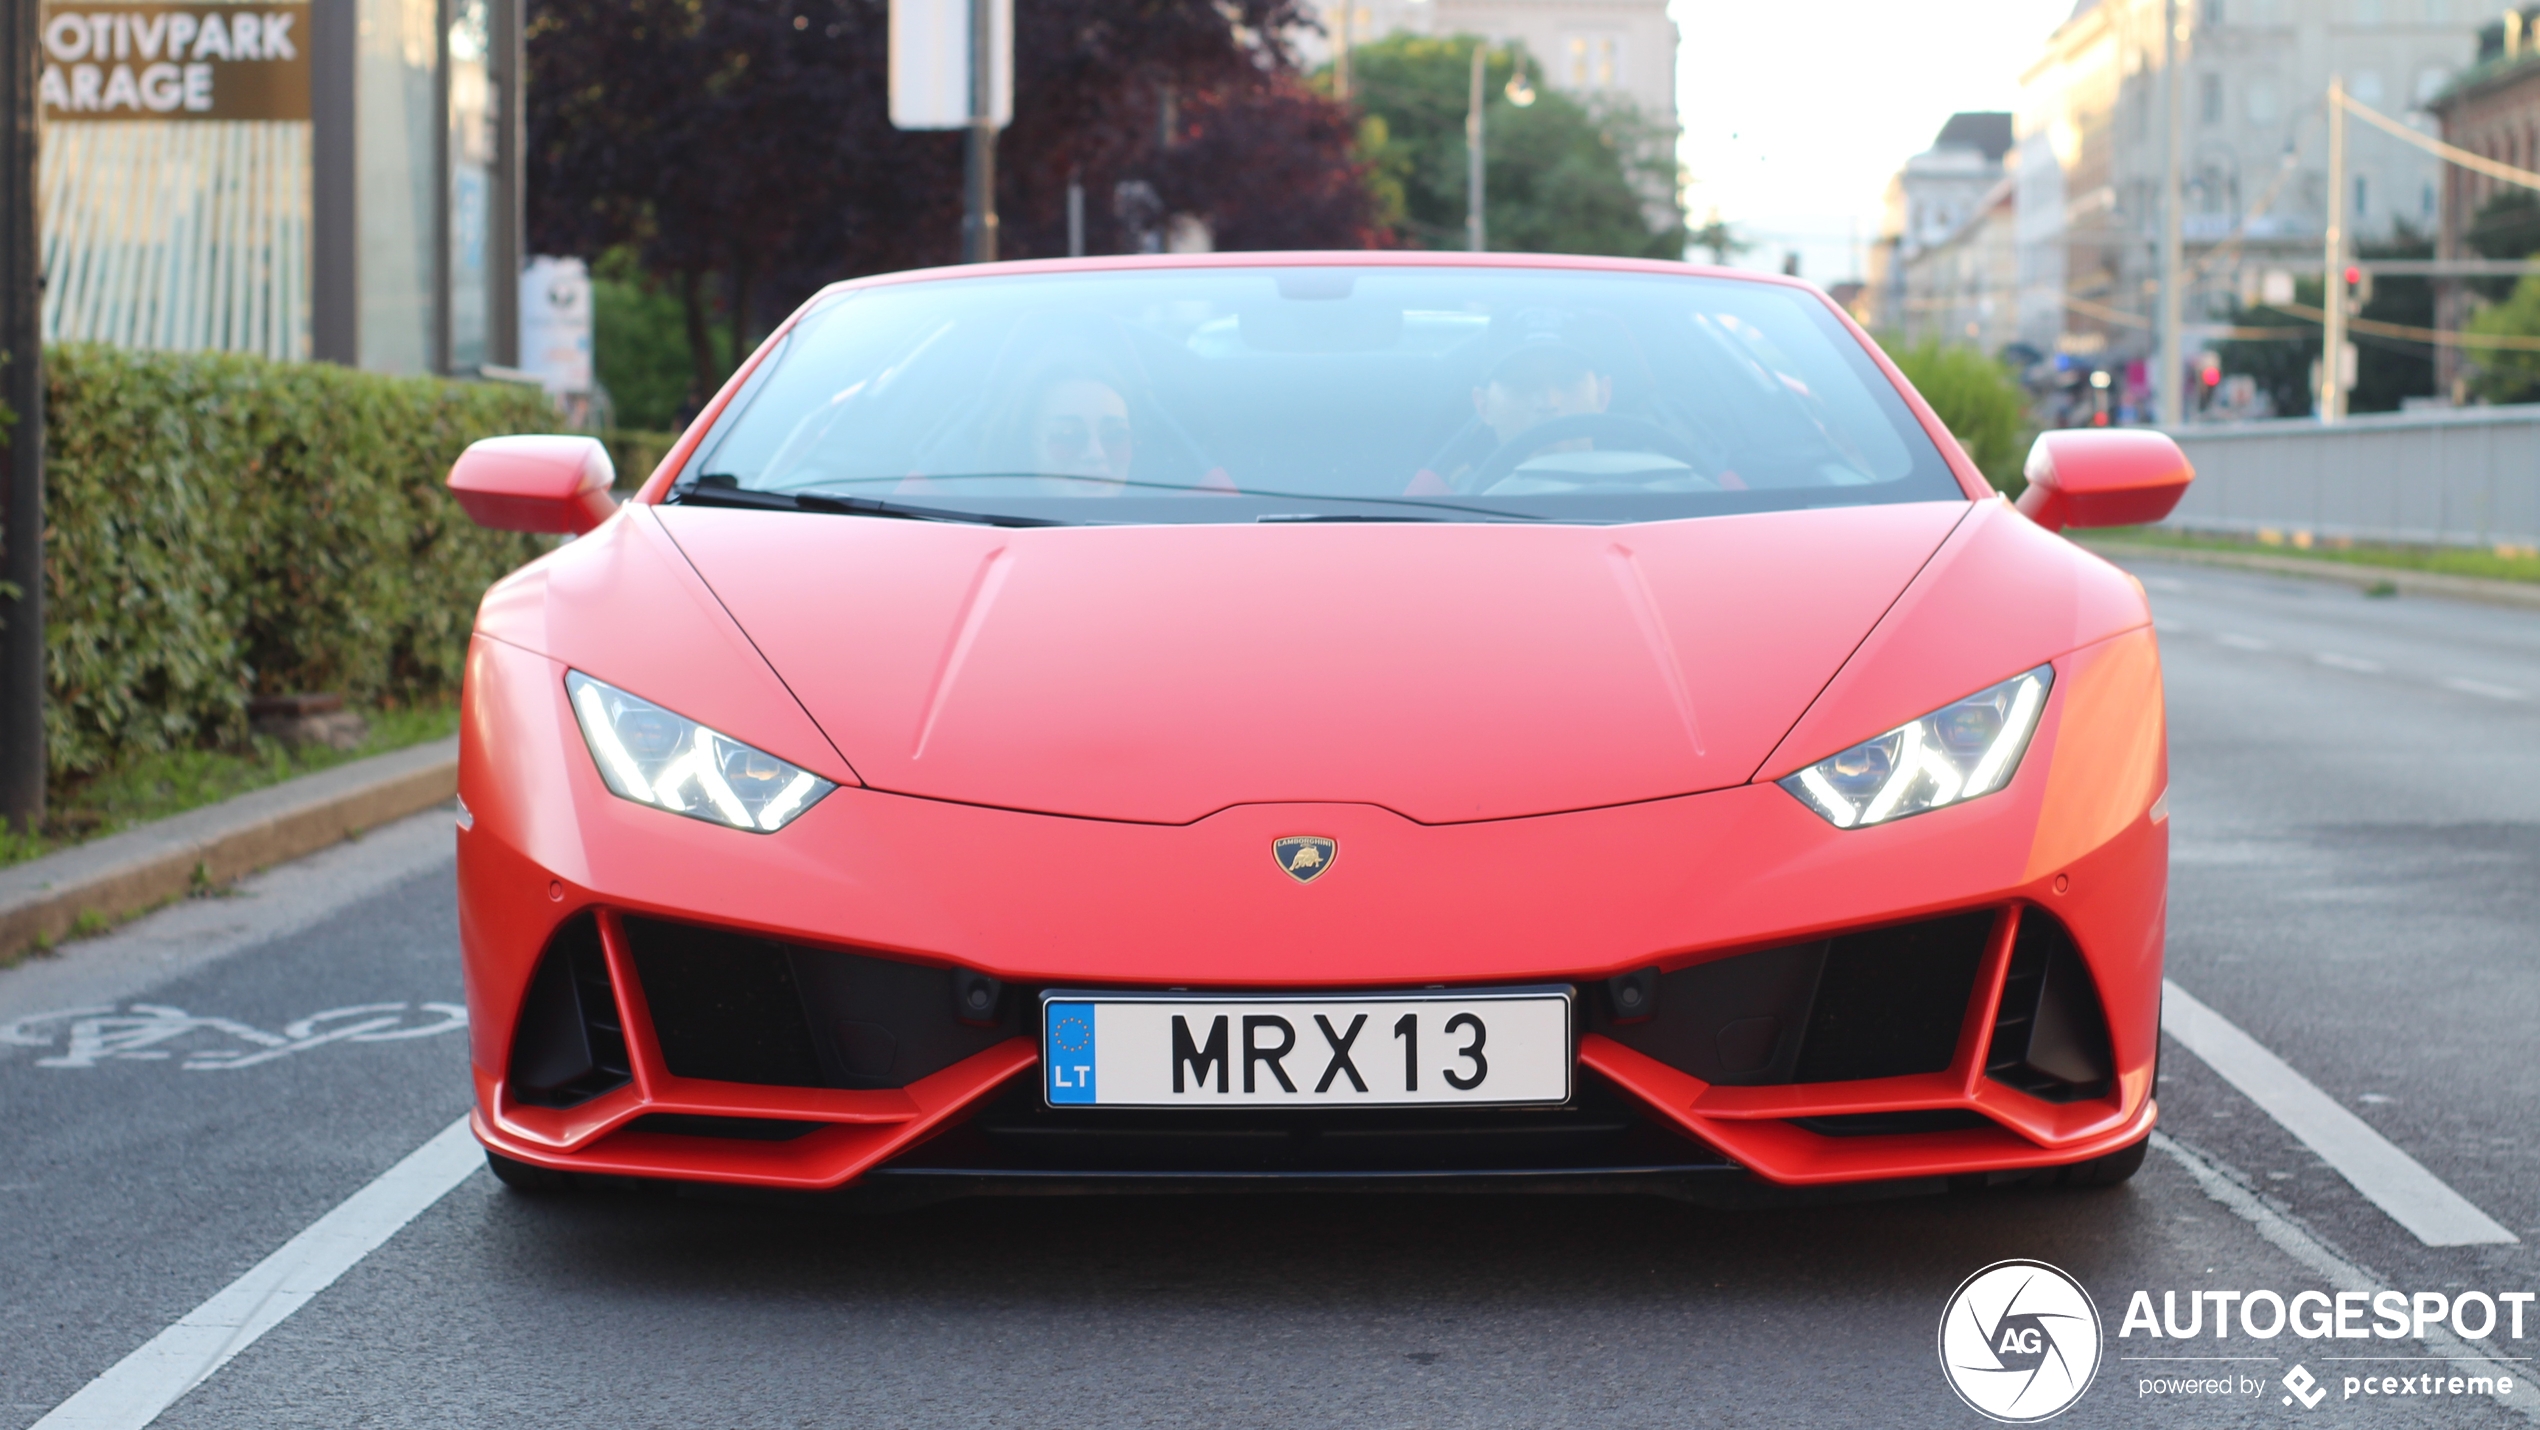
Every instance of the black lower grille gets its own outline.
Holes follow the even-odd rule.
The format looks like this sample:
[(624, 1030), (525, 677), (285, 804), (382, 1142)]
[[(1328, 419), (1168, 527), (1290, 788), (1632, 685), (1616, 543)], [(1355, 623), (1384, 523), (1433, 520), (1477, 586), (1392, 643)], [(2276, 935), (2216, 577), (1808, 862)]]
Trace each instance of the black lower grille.
[(791, 1141), (819, 1130), (828, 1124), (806, 1121), (685, 1114), (652, 1113), (636, 1118), (628, 1127), (632, 1131), (727, 1140), (775, 1142)]
[(1996, 1125), (1982, 1115), (1966, 1109), (1929, 1109), (1893, 1112), (1846, 1114), (1806, 1118), (1790, 1119), (1792, 1125), (1827, 1137), (1858, 1137), (1926, 1133), (1984, 1128)]
[(1050, 1108), (1030, 1080), (1011, 1086), (968, 1121), (890, 1164), (895, 1172), (953, 1171), (1070, 1172), (1130, 1175), (1246, 1173), (1386, 1174), (1720, 1167), (1728, 1164), (1717, 1152), (1658, 1123), (1601, 1079), (1583, 1075), (1572, 1103), (1560, 1107), (1480, 1109), (1151, 1110)]
[(613, 987), (593, 916), (585, 913), (559, 927), (541, 958), (520, 1009), (506, 1082), (512, 1097), (527, 1104), (561, 1108), (574, 1106), (626, 1084), (632, 1077)]
[(1619, 1022), (1611, 1005), (1592, 1008), (1596, 1031), (1714, 1085), (1753, 1086), (1835, 1082), (1944, 1071), (1951, 1063), (1996, 912), (1980, 911), (1859, 932), (1727, 958), (1667, 973), (1655, 981), (1654, 1012), (1645, 1018)]
[(2073, 1102), (2106, 1096), (2113, 1080), (2113, 1055), (2103, 1008), (2095, 984), (2066, 926), (2042, 908), (2029, 908), (2022, 913), (1987, 1054), (1987, 1077), (2050, 1102)]
[(622, 921), (664, 1063), (676, 1076), (761, 1085), (878, 1089), (902, 1087), (1022, 1032), (1021, 999), (974, 974), (841, 951), (789, 944), (726, 931), (629, 916)]

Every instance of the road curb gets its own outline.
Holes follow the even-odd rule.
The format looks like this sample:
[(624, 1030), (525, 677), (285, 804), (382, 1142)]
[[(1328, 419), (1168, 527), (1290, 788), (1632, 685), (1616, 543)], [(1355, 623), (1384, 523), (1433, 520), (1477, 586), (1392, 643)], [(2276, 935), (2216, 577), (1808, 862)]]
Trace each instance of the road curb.
[(2385, 584), (2403, 595), (2443, 597), (2525, 609), (2540, 609), (2540, 582), (2526, 583), (2261, 553), (2203, 550), (2124, 541), (2083, 541), (2085, 548), (2108, 558), (2157, 560), (2330, 581), (2368, 590)]
[(458, 739), (454, 736), (297, 778), (0, 871), (0, 965), (71, 932), (84, 917), (113, 924), (182, 895), (199, 884), (219, 884), (304, 855), (455, 797)]

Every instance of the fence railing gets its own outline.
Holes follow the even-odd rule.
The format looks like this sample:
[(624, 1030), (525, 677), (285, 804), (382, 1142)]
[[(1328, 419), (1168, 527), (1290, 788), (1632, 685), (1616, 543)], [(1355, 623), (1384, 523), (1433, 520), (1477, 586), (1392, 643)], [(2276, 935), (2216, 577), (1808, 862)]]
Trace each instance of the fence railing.
[(2185, 428), (2174, 433), (2196, 470), (2197, 478), (2167, 525), (2184, 529), (2252, 533), (2268, 530), (2393, 543), (2445, 545), (2540, 544), (2540, 404), (2350, 417), (2333, 426), (2297, 419)]

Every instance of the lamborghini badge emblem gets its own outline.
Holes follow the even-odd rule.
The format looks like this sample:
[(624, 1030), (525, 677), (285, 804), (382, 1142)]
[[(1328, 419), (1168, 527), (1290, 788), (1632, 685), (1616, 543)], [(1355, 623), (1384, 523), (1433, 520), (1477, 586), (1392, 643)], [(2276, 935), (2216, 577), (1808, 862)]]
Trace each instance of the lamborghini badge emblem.
[(1310, 883), (1327, 871), (1335, 860), (1337, 852), (1336, 840), (1315, 836), (1291, 836), (1275, 839), (1273, 845), (1274, 859), (1283, 872), (1299, 883)]

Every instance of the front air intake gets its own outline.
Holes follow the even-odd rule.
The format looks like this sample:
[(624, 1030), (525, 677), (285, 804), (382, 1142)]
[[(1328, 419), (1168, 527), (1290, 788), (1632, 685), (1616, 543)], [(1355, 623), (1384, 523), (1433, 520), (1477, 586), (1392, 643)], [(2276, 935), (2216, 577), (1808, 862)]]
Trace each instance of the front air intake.
[(1987, 1077), (2044, 1100), (2062, 1103), (2106, 1096), (2113, 1078), (2113, 1056), (2103, 1007), (2087, 967), (2064, 924), (2041, 908), (2023, 910), (1987, 1054)]
[(558, 928), (540, 960), (522, 1004), (512, 1046), (507, 1085), (510, 1096), (523, 1103), (558, 1108), (576, 1106), (631, 1081), (628, 1050), (594, 916), (584, 912)]
[(871, 1090), (903, 1087), (1024, 1032), (1023, 998), (982, 973), (763, 939), (753, 935), (629, 915), (621, 922), (663, 1062), (675, 1076), (746, 1084)]
[(1649, 981), (1654, 1009), (1626, 1009), (1612, 987), (1591, 1014), (1601, 1019), (1594, 1030), (1708, 1083), (1727, 1086), (1768, 1086), (1874, 1079), (1944, 1071), (1952, 1062), (1979, 966), (1999, 914), (1984, 910), (1843, 934), (1833, 938), (1753, 952), (1680, 969)]

